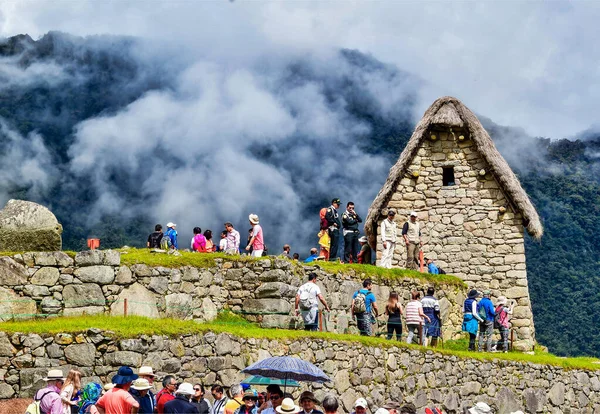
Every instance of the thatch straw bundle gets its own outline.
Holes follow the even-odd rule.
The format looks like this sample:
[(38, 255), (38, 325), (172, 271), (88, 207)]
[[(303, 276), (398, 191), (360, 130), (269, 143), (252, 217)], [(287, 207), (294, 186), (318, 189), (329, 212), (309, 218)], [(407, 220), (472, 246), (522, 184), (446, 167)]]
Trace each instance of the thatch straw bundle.
[(489, 135), (485, 130), (476, 116), (458, 99), (451, 97), (443, 97), (438, 99), (429, 107), (416, 127), (414, 132), (396, 164), (391, 169), (387, 180), (370, 207), (365, 224), (365, 232), (372, 248), (376, 249), (376, 229), (378, 220), (386, 212), (382, 211), (387, 205), (397, 187), (398, 183), (406, 173), (409, 166), (421, 146), (422, 141), (426, 138), (426, 133), (432, 125), (441, 125), (445, 127), (459, 127), (466, 128), (477, 149), (490, 167), (491, 172), (508, 199), (516, 210), (520, 212), (524, 219), (524, 225), (531, 236), (538, 239), (543, 235), (543, 228), (535, 208), (514, 173), (498, 151)]

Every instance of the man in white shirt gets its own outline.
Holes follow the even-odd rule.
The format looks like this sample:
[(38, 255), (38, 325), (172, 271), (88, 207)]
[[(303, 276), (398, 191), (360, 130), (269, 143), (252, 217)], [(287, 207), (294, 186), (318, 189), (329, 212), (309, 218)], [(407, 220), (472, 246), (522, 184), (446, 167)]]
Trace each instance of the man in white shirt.
[(212, 407), (211, 414), (223, 414), (225, 409), (226, 404), (228, 399), (224, 392), (224, 388), (220, 385), (216, 384), (211, 387), (211, 393), (214, 399), (213, 405)]
[(225, 223), (225, 228), (227, 231), (227, 235), (226, 239), (227, 241), (227, 245), (225, 253), (230, 254), (239, 254), (240, 240), (240, 235), (238, 231), (234, 229), (233, 224), (229, 222)]
[(296, 296), (295, 305), (296, 315), (301, 314), (303, 318), (305, 326), (305, 330), (314, 331), (318, 331), (318, 299), (329, 313), (330, 309), (325, 300), (318, 285), (316, 284), (317, 274), (313, 272), (308, 275), (308, 282), (304, 284), (299, 288)]
[(219, 251), (221, 252), (225, 252), (227, 249), (227, 231), (225, 230), (221, 232), (221, 238), (219, 242)]
[(392, 260), (396, 244), (397, 235), (396, 234), (397, 227), (394, 219), (396, 212), (392, 209), (388, 210), (387, 218), (382, 221), (380, 229), (381, 238), (383, 246), (382, 256), (380, 262), (380, 267), (391, 269), (392, 267)]

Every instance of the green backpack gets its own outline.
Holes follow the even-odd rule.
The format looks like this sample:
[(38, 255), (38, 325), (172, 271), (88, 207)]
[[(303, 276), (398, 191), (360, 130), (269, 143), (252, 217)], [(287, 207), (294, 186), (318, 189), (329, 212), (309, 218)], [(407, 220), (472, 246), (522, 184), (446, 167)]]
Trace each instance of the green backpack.
[(484, 306), (482, 306), (479, 302), (477, 312), (479, 317), (485, 321), (487, 318), (487, 313)]

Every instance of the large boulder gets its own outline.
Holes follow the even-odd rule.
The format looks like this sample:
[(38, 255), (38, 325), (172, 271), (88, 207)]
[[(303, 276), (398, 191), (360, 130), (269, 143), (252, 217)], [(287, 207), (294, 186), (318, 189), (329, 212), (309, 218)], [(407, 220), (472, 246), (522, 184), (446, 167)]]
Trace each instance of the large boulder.
[(156, 306), (157, 299), (153, 293), (139, 283), (135, 283), (127, 288), (123, 289), (117, 298), (111, 306), (110, 311), (111, 315), (116, 316), (120, 316), (124, 314), (124, 300), (128, 299), (128, 315), (136, 315), (154, 318), (160, 317), (157, 305)]
[(33, 299), (20, 296), (10, 289), (0, 287), (0, 321), (4, 321), (16, 318), (29, 318), (38, 313), (36, 303)]
[(62, 249), (62, 227), (52, 212), (45, 207), (32, 202), (20, 200), (9, 200), (4, 208), (0, 212), (0, 251), (57, 251)]

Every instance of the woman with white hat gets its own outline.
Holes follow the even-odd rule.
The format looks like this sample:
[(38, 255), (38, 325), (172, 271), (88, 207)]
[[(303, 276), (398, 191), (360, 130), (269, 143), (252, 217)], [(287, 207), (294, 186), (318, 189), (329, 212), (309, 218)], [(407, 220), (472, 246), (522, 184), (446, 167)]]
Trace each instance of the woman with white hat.
[(511, 303), (510, 307), (507, 307), (507, 298), (504, 296), (500, 296), (497, 301), (495, 311), (496, 314), (495, 319), (495, 326), (499, 329), (501, 340), (497, 342), (495, 349), (498, 351), (508, 352), (508, 348), (509, 344), (508, 342), (509, 330), (510, 325), (509, 322), (509, 315), (512, 315), (515, 304), (514, 301)]
[(194, 394), (194, 388), (192, 384), (184, 382), (185, 383), (181, 383), (175, 393), (175, 398), (164, 405), (164, 414), (176, 414), (180, 413), (193, 414), (199, 414), (198, 410), (196, 405), (190, 402), (191, 398)]

